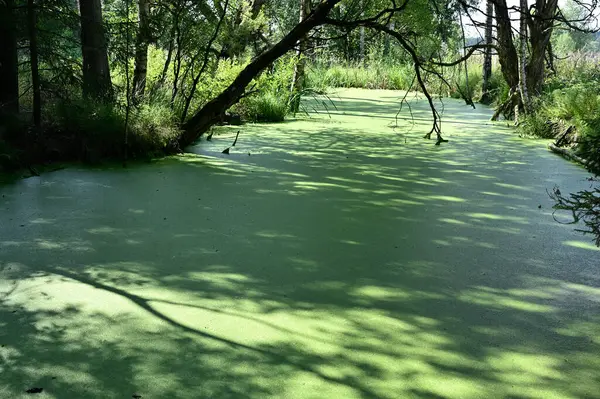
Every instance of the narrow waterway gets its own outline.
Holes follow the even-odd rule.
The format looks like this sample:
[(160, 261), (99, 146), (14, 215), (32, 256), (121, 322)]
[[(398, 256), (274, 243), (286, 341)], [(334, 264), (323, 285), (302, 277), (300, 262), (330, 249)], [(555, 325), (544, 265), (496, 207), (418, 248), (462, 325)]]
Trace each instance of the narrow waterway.
[[(397, 116), (401, 92), (346, 90), (304, 105), (311, 116), (280, 124), (220, 128), (209, 143), (203, 140), (186, 155), (149, 164), (99, 169), (70, 168), (0, 186), (0, 398), (30, 397), (27, 388), (44, 388), (37, 398), (230, 398), (600, 398), (600, 253), (589, 238), (554, 220), (547, 191), (558, 185), (564, 193), (589, 187), (586, 171), (547, 152), (544, 143), (519, 139), (506, 125), (487, 122), (492, 111), (482, 108), (474, 110), (455, 100), (443, 100), (443, 131), (450, 142), (437, 147), (422, 138), (430, 123), (426, 103), (412, 99)], [(241, 130), (238, 142), (229, 155), (220, 154)]]

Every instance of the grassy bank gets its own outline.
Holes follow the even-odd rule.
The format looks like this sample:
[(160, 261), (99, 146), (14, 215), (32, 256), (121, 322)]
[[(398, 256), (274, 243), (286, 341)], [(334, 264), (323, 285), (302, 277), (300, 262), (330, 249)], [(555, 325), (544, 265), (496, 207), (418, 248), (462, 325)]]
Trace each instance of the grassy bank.
[(589, 166), (593, 172), (600, 173), (600, 138), (600, 67), (596, 57), (582, 54), (575, 54), (570, 60), (561, 62), (557, 70), (557, 74), (548, 79), (544, 87), (544, 92), (536, 101), (535, 106), (536, 112), (530, 116), (520, 125), (520, 133), (525, 136), (547, 138), (556, 138), (559, 146), (569, 148), (577, 155), (591, 162)]

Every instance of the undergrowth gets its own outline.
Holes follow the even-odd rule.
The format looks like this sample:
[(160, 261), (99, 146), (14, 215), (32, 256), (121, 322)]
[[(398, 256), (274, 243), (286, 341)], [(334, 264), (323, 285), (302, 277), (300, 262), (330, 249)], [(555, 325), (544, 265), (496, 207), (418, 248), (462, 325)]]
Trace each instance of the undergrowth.
[(37, 164), (43, 164), (55, 162), (78, 161), (89, 163), (97, 163), (111, 159), (145, 159), (164, 154), (172, 147), (179, 135), (179, 131), (170, 108), (159, 104), (144, 104), (131, 109), (126, 138), (125, 108), (105, 104), (79, 98), (75, 100), (58, 100), (51, 104), (47, 104), (43, 112), (44, 118), (42, 125), (39, 129), (32, 128), (28, 122), (23, 121), (6, 130), (0, 139), (0, 152), (3, 160), (0, 165), (6, 171), (15, 170)]
[(534, 114), (526, 118), (519, 128), (522, 135), (544, 138), (558, 138), (563, 136), (569, 128), (569, 138), (561, 142), (569, 145), (576, 154), (591, 162), (593, 172), (600, 172), (598, 168), (600, 164), (600, 65), (584, 58), (567, 60), (557, 66), (557, 74), (549, 78), (546, 83), (542, 94), (536, 104)]
[(245, 98), (237, 108), (244, 120), (254, 122), (283, 122), (289, 110), (289, 107), (287, 98), (283, 96), (278, 96), (270, 92), (269, 92)]

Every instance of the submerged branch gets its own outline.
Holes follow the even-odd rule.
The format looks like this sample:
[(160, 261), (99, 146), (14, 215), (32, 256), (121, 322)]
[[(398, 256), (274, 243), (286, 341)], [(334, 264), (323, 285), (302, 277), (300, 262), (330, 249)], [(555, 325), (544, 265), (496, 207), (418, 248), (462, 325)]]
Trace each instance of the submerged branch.
[(575, 224), (583, 221), (585, 228), (575, 230), (586, 234), (592, 234), (596, 245), (600, 247), (600, 186), (588, 191), (581, 191), (576, 193), (572, 193), (569, 197), (564, 196), (556, 186), (549, 195), (556, 203), (553, 208), (556, 210), (565, 210), (570, 212), (572, 220), (566, 224)]

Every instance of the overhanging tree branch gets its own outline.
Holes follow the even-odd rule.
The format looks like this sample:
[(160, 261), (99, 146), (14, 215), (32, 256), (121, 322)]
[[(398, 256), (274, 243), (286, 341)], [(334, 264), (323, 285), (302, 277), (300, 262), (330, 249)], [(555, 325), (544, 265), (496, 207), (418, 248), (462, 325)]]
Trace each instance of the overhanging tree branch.
[[(413, 61), (416, 77), (420, 87), (428, 102), (433, 118), (433, 123), (432, 128), (424, 137), (429, 139), (434, 132), (437, 139), (435, 144), (439, 145), (443, 142), (448, 142), (441, 136), (440, 116), (436, 108), (432, 98), (426, 86), (421, 73), (428, 61), (421, 58), (418, 54), (414, 46), (399, 32), (391, 29), (387, 26), (374, 21), (363, 22), (359, 23), (364, 26), (387, 34), (393, 37), (398, 41), (405, 51), (409, 54)], [(335, 20), (331, 18), (326, 18), (326, 23), (331, 25), (343, 27), (357, 27), (356, 22)]]
[(296, 26), (274, 46), (254, 59), (241, 71), (233, 82), (219, 95), (207, 103), (183, 124), (184, 131), (177, 143), (177, 147), (182, 148), (193, 143), (214, 124), (218, 121), (223, 112), (239, 100), (252, 80), (266, 68), (296, 45), (296, 43), (312, 29), (325, 23), (325, 19), (329, 13), (341, 0), (323, 0), (314, 8), (307, 18)]

